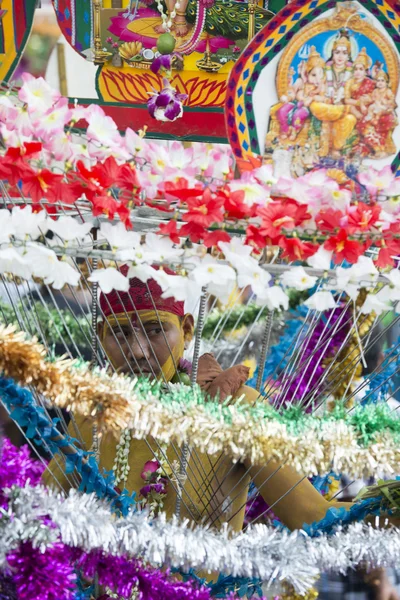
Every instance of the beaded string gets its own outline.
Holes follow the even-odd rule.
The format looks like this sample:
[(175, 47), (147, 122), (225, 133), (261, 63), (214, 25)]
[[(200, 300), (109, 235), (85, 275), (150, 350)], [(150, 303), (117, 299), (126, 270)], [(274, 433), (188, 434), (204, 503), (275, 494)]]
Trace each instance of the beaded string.
[(130, 471), (129, 458), (130, 446), (132, 437), (129, 429), (127, 429), (122, 431), (119, 442), (116, 449), (116, 454), (114, 462), (113, 469), (115, 480), (116, 485), (122, 484), (124, 488)]
[(163, 5), (161, 0), (156, 0), (158, 10), (161, 16), (162, 22), (162, 26), (165, 31), (168, 32), (172, 26), (173, 22), (180, 7), (180, 2), (181, 1), (177, 0), (172, 11), (169, 15), (169, 17), (165, 14)]

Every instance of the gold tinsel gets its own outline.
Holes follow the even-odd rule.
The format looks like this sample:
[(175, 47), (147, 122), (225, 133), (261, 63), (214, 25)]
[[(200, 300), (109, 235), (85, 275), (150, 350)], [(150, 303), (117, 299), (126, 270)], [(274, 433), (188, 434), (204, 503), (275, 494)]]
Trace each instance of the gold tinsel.
[(295, 434), (286, 424), (274, 419), (263, 419), (232, 403), (229, 408), (229, 423), (215, 404), (212, 413), (208, 410), (197, 387), (191, 390), (186, 400), (164, 403), (150, 388), (145, 396), (137, 394), (135, 381), (120, 375), (109, 376), (103, 371), (93, 372), (86, 367), (79, 367), (72, 361), (60, 359), (54, 362), (46, 362), (44, 348), (34, 339), (30, 341), (12, 327), (0, 327), (0, 370), (21, 385), (30, 385), (43, 394), (56, 406), (69, 409), (98, 425), (99, 432), (112, 432), (117, 435), (124, 429), (129, 428), (133, 437), (140, 440), (150, 435), (161, 443), (181, 445), (188, 442), (201, 451), (215, 456), (222, 452), (236, 461), (247, 458), (253, 465), (262, 464), (270, 460), (284, 461), (302, 474), (309, 476), (331, 471), (344, 472), (357, 478), (374, 474), (378, 470), (383, 473), (392, 473), (400, 461), (400, 449), (393, 434), (388, 431), (376, 433), (369, 447), (360, 442), (357, 431), (343, 420), (332, 421), (322, 418), (313, 418), (301, 433)]

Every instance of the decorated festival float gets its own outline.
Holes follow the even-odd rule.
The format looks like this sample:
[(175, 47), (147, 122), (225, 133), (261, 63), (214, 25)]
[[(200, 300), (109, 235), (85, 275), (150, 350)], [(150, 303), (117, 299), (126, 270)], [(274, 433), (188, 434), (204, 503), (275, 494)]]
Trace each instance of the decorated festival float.
[[(398, 343), (400, 224), (398, 160), (399, 9), (394, 1), (343, 2), (312, 0), (289, 3), (275, 15), (252, 2), (114, 2), (53, 0), (58, 20), (72, 48), (97, 64), (98, 102), (63, 97), (43, 79), (24, 74), (19, 88), (10, 83), (17, 60), (4, 71), (0, 108), (1, 155), (0, 264), (0, 400), (30, 446), (19, 449), (3, 438), (0, 468), (0, 598), (21, 599), (137, 598), (141, 600), (235, 598), (317, 598), (320, 574), (380, 570), (398, 568), (400, 545), (398, 528), (400, 421), (395, 407), (400, 361)], [(2, 2), (3, 47), (19, 55), (25, 42), (13, 34), (17, 8), (29, 12), (30, 2)], [(340, 477), (367, 481), (353, 502), (345, 502)], [(164, 137), (176, 138), (165, 145), (156, 141)]]

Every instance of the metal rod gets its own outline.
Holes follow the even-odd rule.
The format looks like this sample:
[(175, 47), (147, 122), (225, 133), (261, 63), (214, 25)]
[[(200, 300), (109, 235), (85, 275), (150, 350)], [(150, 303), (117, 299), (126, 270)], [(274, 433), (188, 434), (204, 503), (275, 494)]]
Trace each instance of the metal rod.
[(258, 374), (256, 385), (256, 390), (260, 392), (261, 390), (263, 377), (264, 367), (269, 350), (270, 346), (271, 335), (273, 320), (273, 311), (269, 311), (267, 317), (262, 341), (262, 345), (259, 363), (257, 368), (259, 369)]

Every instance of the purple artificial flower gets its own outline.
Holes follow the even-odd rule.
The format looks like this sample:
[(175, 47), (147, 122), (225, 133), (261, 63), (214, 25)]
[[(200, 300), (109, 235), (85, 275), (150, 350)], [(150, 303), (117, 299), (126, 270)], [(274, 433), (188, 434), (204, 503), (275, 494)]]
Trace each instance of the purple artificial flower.
[(153, 493), (162, 494), (166, 494), (166, 490), (165, 486), (161, 483), (158, 483), (154, 484), (150, 484), (143, 486), (140, 490), (140, 494), (145, 498), (147, 498), (149, 494)]
[(185, 373), (189, 375), (193, 374), (192, 373), (192, 364), (189, 360), (182, 358), (181, 358), (179, 362), (179, 369)]
[(147, 104), (150, 115), (157, 120), (165, 122), (171, 122), (182, 116), (183, 112), (183, 107), (182, 102), (187, 98), (187, 94), (179, 94), (171, 85), (168, 79), (164, 78), (163, 81), (164, 88), (159, 92), (154, 91)]
[(168, 54), (166, 55), (161, 55), (154, 59), (150, 67), (150, 69), (153, 73), (157, 74), (162, 67), (165, 71), (169, 71), (171, 70), (172, 60), (173, 55), (172, 54)]
[(160, 463), (159, 462), (155, 460), (151, 460), (146, 462), (141, 473), (141, 478), (146, 481), (150, 478), (152, 474), (156, 472), (159, 468), (160, 467)]

